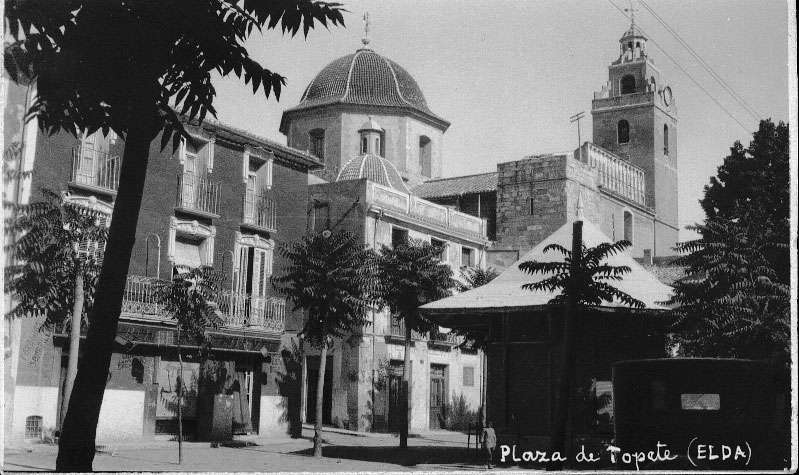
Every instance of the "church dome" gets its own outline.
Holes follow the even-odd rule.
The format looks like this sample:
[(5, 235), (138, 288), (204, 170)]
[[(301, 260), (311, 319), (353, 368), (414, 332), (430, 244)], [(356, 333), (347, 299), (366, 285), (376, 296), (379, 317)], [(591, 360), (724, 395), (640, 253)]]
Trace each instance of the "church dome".
[(341, 181), (361, 179), (365, 178), (369, 180), (404, 193), (411, 194), (396, 168), (391, 162), (373, 153), (367, 153), (358, 156), (348, 161), (342, 168), (336, 180), (337, 182)]
[(438, 124), (448, 127), (450, 123), (436, 115), (429, 109), (425, 97), (415, 79), (401, 66), (365, 46), (354, 53), (336, 59), (323, 68), (311, 81), (306, 88), (298, 105), (287, 110), (287, 113), (333, 104), (345, 104), (403, 109), (419, 115)]

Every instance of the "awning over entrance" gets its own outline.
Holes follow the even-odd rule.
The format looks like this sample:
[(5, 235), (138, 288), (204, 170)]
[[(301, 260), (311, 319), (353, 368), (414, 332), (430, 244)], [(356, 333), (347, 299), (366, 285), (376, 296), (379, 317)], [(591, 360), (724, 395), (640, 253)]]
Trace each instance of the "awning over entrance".
[[(521, 285), (542, 280), (550, 276), (538, 274), (532, 276), (518, 268), (520, 264), (527, 261), (551, 262), (563, 260), (563, 255), (553, 249), (545, 253), (544, 249), (551, 244), (559, 244), (567, 249), (571, 248), (573, 221), (569, 221), (517, 261), (492, 281), (484, 286), (424, 305), (421, 309), (440, 325), (455, 328), (482, 326), (487, 324), (486, 315), (542, 309), (558, 292), (524, 290)], [(611, 283), (620, 290), (643, 302), (646, 306), (645, 311), (657, 311), (668, 310), (663, 303), (671, 295), (671, 287), (664, 284), (640, 265), (627, 253), (612, 255), (603, 262), (615, 266), (628, 266), (632, 271), (624, 275), (622, 280)], [(590, 222), (583, 220), (583, 241), (587, 247), (593, 247), (604, 242), (613, 242), (609, 238)], [(622, 302), (614, 301), (604, 303), (598, 310), (620, 310), (627, 307)]]

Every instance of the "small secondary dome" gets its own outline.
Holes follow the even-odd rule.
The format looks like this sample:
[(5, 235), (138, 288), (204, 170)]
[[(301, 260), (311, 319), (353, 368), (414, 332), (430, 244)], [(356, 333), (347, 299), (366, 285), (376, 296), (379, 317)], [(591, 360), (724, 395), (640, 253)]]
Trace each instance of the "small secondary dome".
[(366, 153), (358, 156), (347, 162), (342, 168), (336, 180), (337, 182), (349, 180), (363, 179), (364, 178), (384, 186), (390, 187), (398, 191), (409, 194), (410, 192), (393, 164), (387, 160), (373, 153)]

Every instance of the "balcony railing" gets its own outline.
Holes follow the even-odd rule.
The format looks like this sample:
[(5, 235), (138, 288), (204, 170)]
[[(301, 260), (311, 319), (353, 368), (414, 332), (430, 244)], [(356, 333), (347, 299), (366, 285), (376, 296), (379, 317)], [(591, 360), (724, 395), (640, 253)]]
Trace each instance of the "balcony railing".
[(119, 185), (119, 179), (121, 167), (121, 159), (117, 156), (110, 156), (108, 152), (97, 150), (83, 146), (75, 146), (73, 150), (72, 175), (72, 182), (80, 185), (84, 185), (112, 192), (116, 192)]
[(264, 196), (256, 194), (250, 190), (244, 193), (243, 218), (243, 223), (272, 231), (276, 231), (276, 205), (275, 201)]
[[(404, 339), (406, 335), (404, 320), (391, 316), (390, 336), (400, 339)], [(423, 333), (413, 330), (412, 329), (411, 336), (412, 340), (426, 340), (427, 336)]]
[(185, 173), (178, 176), (177, 197), (177, 202), (176, 206), (185, 210), (202, 212), (217, 215), (219, 210), (219, 205), (221, 190), (221, 185), (220, 183), (192, 173)]
[(452, 230), (462, 232), (476, 238), (485, 238), (487, 227), (486, 220), (431, 202), (373, 182), (368, 182), (367, 200), (388, 210), (392, 210), (427, 223), (440, 226)]
[(221, 293), (218, 302), (220, 310), (224, 315), (226, 326), (237, 328), (248, 328), (277, 333), (282, 333), (285, 328), (285, 300), (273, 297), (255, 296), (248, 294), (237, 294), (226, 291)]
[(577, 158), (597, 171), (599, 180), (599, 185), (604, 189), (642, 206), (653, 207), (653, 197), (646, 191), (645, 173), (642, 169), (590, 143), (586, 143), (581, 149)]
[[(271, 297), (255, 296), (248, 294), (238, 294), (227, 291), (223, 291), (217, 294), (216, 302), (222, 315), (224, 326), (230, 328), (244, 328), (274, 333), (282, 333), (285, 328), (285, 300)], [(122, 313), (133, 316), (143, 316), (167, 321), (172, 318), (164, 312), (164, 306), (160, 303), (158, 293), (159, 280), (147, 277), (128, 275), (122, 305)]]
[(452, 331), (445, 333), (435, 331), (430, 333), (430, 342), (433, 343), (443, 344), (449, 346), (453, 346), (457, 345), (461, 343), (461, 338)]

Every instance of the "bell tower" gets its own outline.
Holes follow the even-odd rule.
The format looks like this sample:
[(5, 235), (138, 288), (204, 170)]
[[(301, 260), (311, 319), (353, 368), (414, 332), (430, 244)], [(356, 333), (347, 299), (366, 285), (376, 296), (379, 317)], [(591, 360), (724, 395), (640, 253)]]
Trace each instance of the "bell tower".
[(644, 171), (647, 206), (655, 210), (655, 221), (654, 226), (656, 255), (673, 255), (672, 247), (677, 243), (679, 227), (678, 217), (677, 158), (677, 111), (671, 88), (661, 82), (660, 73), (647, 49), (647, 38), (635, 24), (633, 19), (630, 28), (626, 30), (619, 41), (619, 57), (608, 66), (608, 83), (595, 93), (592, 103), (593, 142), (638, 167)]

